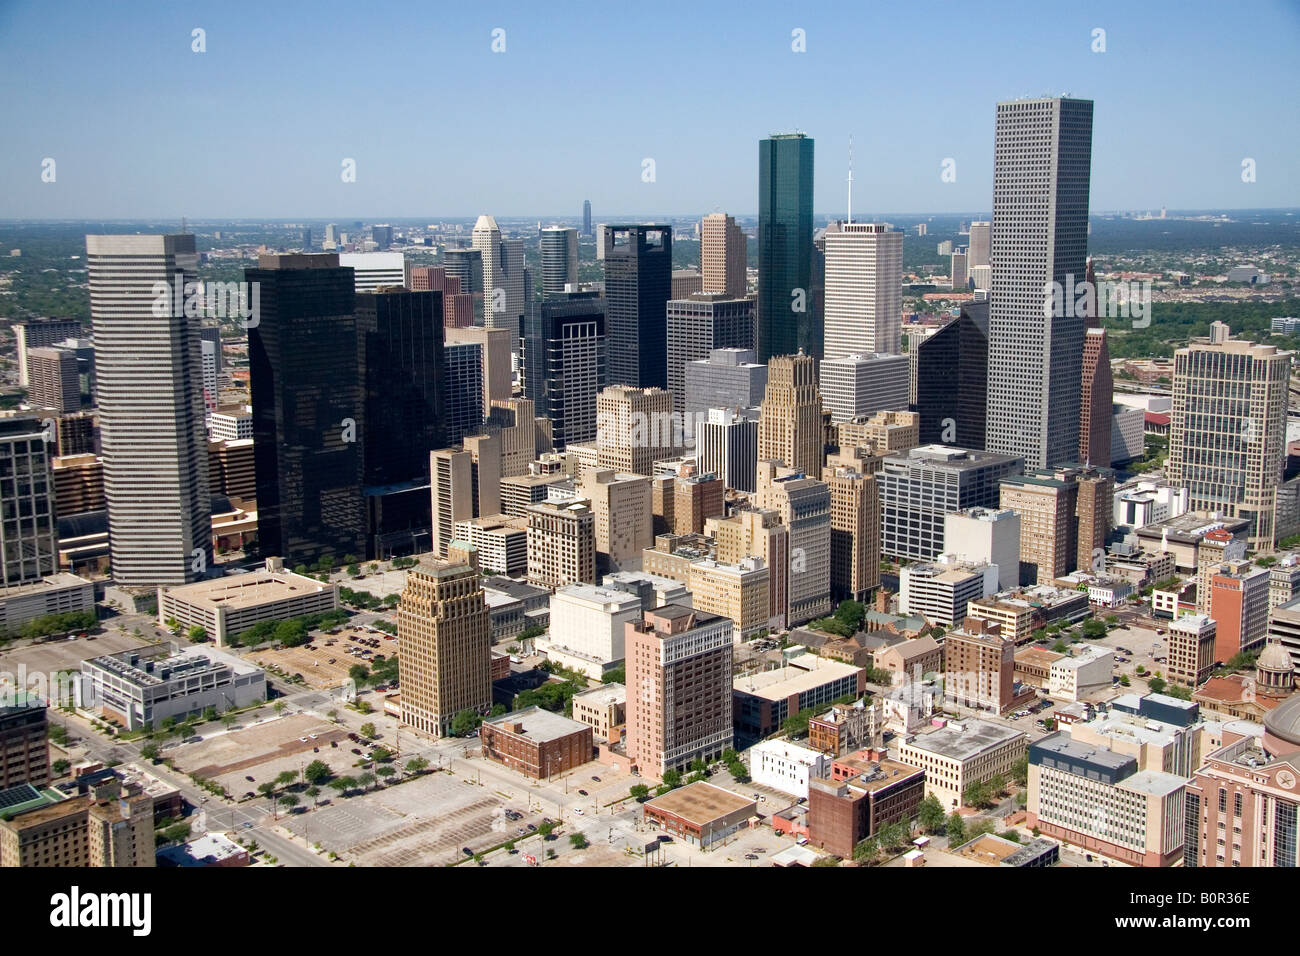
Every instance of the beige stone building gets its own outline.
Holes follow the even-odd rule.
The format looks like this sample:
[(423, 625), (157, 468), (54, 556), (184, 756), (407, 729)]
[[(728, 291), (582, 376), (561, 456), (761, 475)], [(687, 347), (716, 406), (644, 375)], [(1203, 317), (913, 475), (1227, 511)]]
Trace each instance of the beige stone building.
[(599, 573), (640, 569), (642, 551), (653, 545), (651, 480), (643, 475), (616, 472), (608, 468), (586, 471), (578, 484), (578, 493), (589, 502), (594, 516), (595, 544)]
[(768, 615), (773, 627), (784, 627), (787, 618), (790, 551), (789, 530), (782, 522), (778, 512), (770, 510), (740, 511), (726, 518), (706, 523), (706, 533), (714, 537), (716, 544), (716, 560), (723, 564), (736, 564), (750, 556), (761, 558), (769, 571)]
[(815, 478), (821, 474), (824, 448), (821, 395), (818, 389), (815, 362), (811, 356), (801, 354), (793, 356), (774, 356), (768, 364), (769, 378), (761, 408), (757, 457), (759, 462), (775, 460), (794, 470)]
[(626, 723), (626, 688), (624, 684), (613, 682), (575, 694), (572, 698), (572, 719), (591, 726), (595, 738), (611, 743), (620, 739), (622, 729)]
[(830, 488), (831, 504), (831, 564), (830, 579), (832, 595), (837, 601), (848, 600), (866, 601), (880, 583), (880, 507), (875, 477), (844, 467), (826, 468), (822, 478)]
[(708, 293), (723, 293), (732, 298), (743, 298), (747, 292), (746, 270), (747, 262), (747, 238), (732, 216), (722, 213), (712, 213), (702, 219), (700, 233), (701, 291)]
[(596, 442), (599, 468), (646, 476), (654, 475), (653, 465), (655, 461), (672, 457), (675, 453), (677, 422), (673, 415), (672, 393), (663, 389), (617, 385), (603, 389), (597, 397), (598, 438)]
[(572, 583), (596, 583), (596, 553), (595, 516), (586, 500), (543, 502), (527, 509), (528, 529), (528, 583), (555, 589)]
[(729, 618), (734, 624), (733, 640), (739, 643), (771, 628), (769, 608), (770, 571), (761, 557), (745, 557), (735, 564), (723, 564), (711, 559), (704, 559), (690, 563), (688, 585), (695, 608)]

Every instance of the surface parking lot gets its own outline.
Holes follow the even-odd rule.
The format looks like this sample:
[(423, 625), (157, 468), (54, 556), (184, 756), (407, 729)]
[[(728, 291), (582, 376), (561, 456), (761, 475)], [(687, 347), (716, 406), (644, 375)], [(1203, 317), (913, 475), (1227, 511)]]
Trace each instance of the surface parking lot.
[(32, 683), (34, 678), (46, 681), (45, 687), (49, 687), (54, 675), (61, 671), (79, 671), (82, 661), (153, 643), (113, 629), (106, 632), (69, 641), (65, 639), (17, 647), (0, 651), (0, 690), (17, 683), (21, 674), (26, 676), (26, 686), (43, 695), (48, 692)]
[[(325, 761), (337, 775), (353, 774), (353, 765), (359, 758), (350, 751), (357, 745), (348, 740), (346, 730), (307, 713), (264, 720), (260, 723), (227, 732), (217, 732), (198, 742), (167, 748), (165, 755), (174, 760), (179, 770), (218, 782), (237, 800), (249, 793), (256, 793), (258, 784), (272, 781), (280, 773), (287, 770), (296, 773), (316, 758)], [(331, 742), (337, 742), (338, 748), (331, 747)]]

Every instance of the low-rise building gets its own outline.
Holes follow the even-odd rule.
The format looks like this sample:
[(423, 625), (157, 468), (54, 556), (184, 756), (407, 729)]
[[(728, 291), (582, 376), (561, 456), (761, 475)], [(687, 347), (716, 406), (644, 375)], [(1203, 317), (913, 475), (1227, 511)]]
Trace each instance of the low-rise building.
[(951, 721), (938, 730), (905, 738), (898, 748), (898, 759), (907, 764), (925, 770), (925, 793), (935, 795), (946, 809), (954, 809), (962, 805), (966, 788), (972, 784), (985, 782), (996, 776), (1009, 777), (1016, 762), (1025, 754), (1028, 738), (1024, 733), (984, 720)]
[(251, 865), (253, 859), (247, 849), (223, 833), (209, 832), (196, 839), (160, 850), (157, 856), (157, 864), (161, 867), (171, 867), (194, 868), (198, 867), (231, 868)]
[(536, 779), (549, 779), (593, 760), (594, 750), (592, 726), (534, 706), (484, 721), (480, 728), (481, 755)]
[(93, 610), (95, 605), (94, 586), (90, 581), (67, 572), (58, 572), (33, 581), (0, 589), (0, 636), (16, 636), (27, 622), (49, 615)]
[(1059, 843), (1037, 837), (1025, 845), (988, 832), (975, 838), (948, 852), (982, 865), (998, 867), (1029, 868), (1041, 868), (1056, 865), (1059, 861)]
[(6, 686), (0, 693), (0, 791), (23, 784), (29, 784), (39, 789), (47, 786), (50, 776), (47, 714), (45, 701), (22, 690), (14, 691)]
[(929, 634), (922, 636), (882, 646), (873, 653), (872, 662), (874, 670), (889, 672), (893, 686), (920, 680), (927, 675), (941, 672), (943, 668), (943, 646)]
[(1071, 701), (1076, 701), (1111, 687), (1114, 662), (1114, 651), (1107, 647), (1092, 645), (1084, 647), (1077, 655), (1062, 657), (1050, 665), (1048, 692), (1050, 697)]
[(768, 740), (755, 745), (749, 752), (751, 777), (755, 783), (776, 789), (795, 797), (808, 797), (809, 780), (825, 776), (829, 771), (831, 758), (819, 751), (800, 746), (784, 740)]
[(573, 719), (590, 726), (596, 739), (610, 743), (617, 741), (621, 736), (621, 728), (626, 724), (626, 686), (620, 683), (613, 682), (575, 694), (571, 699)]
[(522, 575), (527, 572), (528, 556), (527, 544), (528, 534), (526, 517), (520, 515), (510, 516), (499, 514), (454, 522), (454, 538), (467, 542), (478, 549), (481, 568), (485, 571), (508, 575)]
[(882, 708), (885, 729), (896, 734), (910, 734), (916, 732), (929, 723), (936, 709), (936, 702), (942, 704), (943, 694), (941, 685), (937, 680), (909, 682), (893, 688), (880, 701)]
[(879, 758), (861, 761), (860, 772), (845, 779), (825, 778), (810, 780), (808, 790), (808, 826), (810, 842), (840, 857), (851, 858), (855, 846), (892, 822), (911, 820), (915, 816), (925, 791), (926, 772), (902, 760)]
[(879, 702), (868, 704), (865, 698), (850, 704), (836, 704), (823, 714), (810, 718), (809, 725), (809, 744), (814, 750), (836, 756), (866, 747), (880, 747), (883, 731), (883, 714)]
[(754, 800), (702, 781), (698, 781), (652, 799), (643, 805), (643, 818), (650, 826), (662, 828), (666, 832), (687, 843), (705, 849), (714, 843), (725, 839), (750, 822), (756, 816), (757, 806)]
[(1213, 674), (1217, 623), (1204, 614), (1189, 614), (1172, 621), (1168, 629), (1167, 672), (1171, 681), (1195, 688), (1201, 686)]
[(1050, 686), (1051, 665), (1068, 655), (1035, 646), (1018, 649), (1014, 657), (1014, 677), (1017, 682), (1043, 690)]
[(865, 670), (808, 654), (803, 654), (784, 661), (781, 668), (738, 677), (733, 680), (733, 717), (735, 736), (742, 746), (747, 746), (775, 732), (787, 718), (804, 710), (816, 710), (848, 695), (861, 696), (865, 688)]
[(914, 564), (903, 567), (900, 572), (899, 608), (902, 613), (922, 615), (928, 622), (951, 628), (965, 617), (968, 603), (993, 595), (998, 589), (998, 566), (989, 564), (971, 565), (960, 562), (952, 555), (943, 554), (933, 563)]

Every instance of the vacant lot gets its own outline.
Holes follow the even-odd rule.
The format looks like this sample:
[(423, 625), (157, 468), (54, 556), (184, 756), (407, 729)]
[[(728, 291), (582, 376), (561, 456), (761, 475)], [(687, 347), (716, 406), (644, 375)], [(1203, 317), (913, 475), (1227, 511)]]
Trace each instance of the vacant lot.
[(271, 781), (280, 773), (287, 770), (297, 773), (311, 761), (321, 758), (338, 775), (349, 773), (358, 757), (350, 752), (356, 745), (348, 740), (345, 730), (310, 714), (298, 714), (269, 720), (229, 732), (219, 732), (193, 744), (183, 744), (166, 751), (181, 771), (217, 781), (238, 799), (247, 792), (255, 792), (258, 784)]

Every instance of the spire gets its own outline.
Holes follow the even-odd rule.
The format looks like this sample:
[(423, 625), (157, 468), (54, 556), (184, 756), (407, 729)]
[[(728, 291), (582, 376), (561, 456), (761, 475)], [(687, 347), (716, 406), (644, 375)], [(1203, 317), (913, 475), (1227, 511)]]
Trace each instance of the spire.
[(849, 141), (849, 163), (848, 176), (847, 223), (852, 224), (852, 195), (853, 173), (853, 141), (852, 134), (850, 134)]

